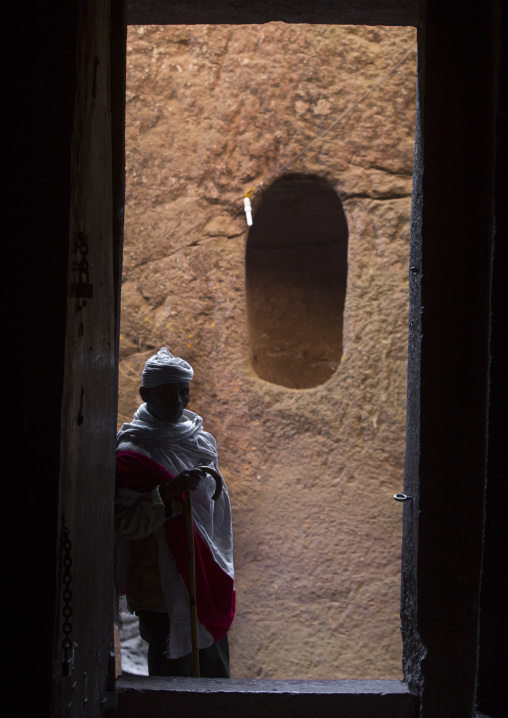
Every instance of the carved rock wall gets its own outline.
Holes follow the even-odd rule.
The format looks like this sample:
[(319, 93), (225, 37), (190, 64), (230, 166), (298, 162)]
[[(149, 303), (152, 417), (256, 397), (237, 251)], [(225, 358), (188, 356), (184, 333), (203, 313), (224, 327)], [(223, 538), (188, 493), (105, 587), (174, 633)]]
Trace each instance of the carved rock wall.
[(233, 507), (238, 612), (230, 634), (233, 677), (298, 678), (401, 678), (401, 643), (399, 625), (401, 507), (391, 499), (403, 482), (407, 341), (407, 272), (415, 103), (416, 52), (290, 168), (292, 172), (318, 175), (332, 184), (342, 201), (349, 229), (348, 269), (341, 364), (328, 382), (310, 389), (290, 389), (260, 380), (250, 366), (245, 291), (245, 257), (247, 233), (242, 200), (245, 189), (265, 183), (253, 198), (254, 207), (284, 165), (356, 102), (417, 44), (413, 28), (286, 25), (272, 23), (259, 26), (149, 26), (129, 28), (127, 91), (127, 197), (122, 301), (119, 424), (130, 419), (138, 404), (139, 376), (146, 358), (163, 344), (192, 363), (195, 369), (190, 408), (204, 416), (206, 428), (216, 436)]

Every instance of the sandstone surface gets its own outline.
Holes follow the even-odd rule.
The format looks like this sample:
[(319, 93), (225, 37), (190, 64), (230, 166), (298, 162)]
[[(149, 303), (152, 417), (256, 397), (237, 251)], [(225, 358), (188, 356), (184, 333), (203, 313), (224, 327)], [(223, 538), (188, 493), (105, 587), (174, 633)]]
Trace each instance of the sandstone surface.
[[(130, 27), (128, 37), (126, 157), (127, 161), (127, 196), (122, 301), (119, 424), (130, 419), (138, 404), (139, 375), (147, 357), (164, 345), (193, 364), (195, 371), (190, 408), (205, 417), (205, 427), (216, 436), (233, 507), (238, 612), (230, 634), (233, 677), (294, 678), (401, 678), (401, 642), (399, 626), (401, 507), (391, 497), (402, 488), (405, 433), (409, 228), (415, 106), (416, 36), (412, 28), (289, 25), (272, 23), (260, 26)], [(348, 273), (343, 317), (342, 360), (328, 381), (308, 389), (293, 389), (260, 379), (251, 366), (246, 301), (245, 261), (248, 233), (243, 210), (243, 192), (254, 186), (254, 216), (264, 193), (276, 179), (289, 172), (318, 176), (332, 185), (342, 201), (348, 227)], [(297, 160), (290, 161), (359, 100), (409, 51), (409, 56), (383, 83)]]

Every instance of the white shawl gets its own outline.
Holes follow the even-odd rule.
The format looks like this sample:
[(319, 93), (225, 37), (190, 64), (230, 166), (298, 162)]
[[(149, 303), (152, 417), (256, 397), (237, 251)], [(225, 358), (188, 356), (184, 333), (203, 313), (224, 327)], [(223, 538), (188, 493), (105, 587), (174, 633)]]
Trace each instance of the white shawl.
[[(189, 410), (185, 410), (179, 424), (167, 424), (149, 413), (144, 403), (137, 410), (131, 423), (124, 424), (117, 435), (117, 451), (134, 451), (147, 456), (163, 466), (174, 476), (199, 464), (209, 465), (218, 470), (218, 455), (214, 437), (202, 429), (203, 419)], [(215, 561), (230, 577), (234, 578), (231, 510), (228, 492), (224, 480), (222, 494), (215, 503), (211, 498), (215, 489), (215, 481), (210, 475), (201, 480), (197, 490), (192, 493), (193, 517), (196, 530), (207, 544)], [(188, 592), (167, 546), (163, 526), (155, 532), (159, 550), (159, 567), (164, 597), (170, 620), (170, 634), (168, 644), (168, 657), (175, 658), (191, 653), (191, 642)], [(207, 629), (199, 623), (199, 647), (204, 648), (213, 644), (213, 638)], [(117, 497), (123, 504), (128, 506), (127, 497)]]

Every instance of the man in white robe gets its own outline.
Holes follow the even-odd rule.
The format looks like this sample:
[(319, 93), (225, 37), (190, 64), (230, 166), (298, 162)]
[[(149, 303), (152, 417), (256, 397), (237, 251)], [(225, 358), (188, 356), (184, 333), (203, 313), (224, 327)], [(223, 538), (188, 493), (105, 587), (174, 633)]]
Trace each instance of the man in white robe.
[(145, 403), (139, 407), (131, 423), (122, 425), (117, 438), (117, 482), (115, 516), (117, 539), (117, 585), (126, 591), (128, 607), (139, 616), (141, 637), (149, 642), (148, 663), (149, 675), (192, 675), (189, 598), (185, 559), (187, 552), (182, 510), (183, 494), (192, 492), (193, 516), (196, 540), (198, 584), (198, 633), (202, 677), (229, 677), (229, 655), (227, 633), (233, 618), (235, 605), (231, 511), (228, 493), (224, 481), (221, 496), (214, 502), (215, 481), (206, 471), (194, 467), (207, 465), (218, 471), (218, 459), (215, 438), (203, 429), (201, 417), (186, 409), (189, 399), (189, 385), (194, 372), (187, 361), (174, 357), (165, 347), (147, 361), (142, 374), (141, 396)]

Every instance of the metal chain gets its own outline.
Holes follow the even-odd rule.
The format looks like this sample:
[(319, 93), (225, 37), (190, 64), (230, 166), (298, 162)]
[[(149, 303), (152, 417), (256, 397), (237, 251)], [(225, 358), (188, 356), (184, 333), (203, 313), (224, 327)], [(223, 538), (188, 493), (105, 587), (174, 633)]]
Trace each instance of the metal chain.
[(72, 555), (71, 557), (72, 546), (69, 529), (64, 526), (62, 530), (63, 566), (63, 590), (62, 594), (63, 602), (63, 621), (62, 628), (64, 636), (62, 643), (64, 658), (62, 662), (62, 675), (65, 677), (70, 676), (73, 668), (73, 642), (71, 637), (72, 629), (71, 617), (72, 615)]

